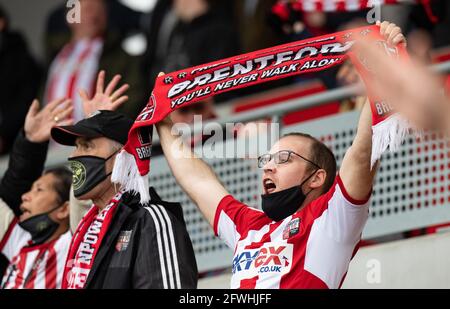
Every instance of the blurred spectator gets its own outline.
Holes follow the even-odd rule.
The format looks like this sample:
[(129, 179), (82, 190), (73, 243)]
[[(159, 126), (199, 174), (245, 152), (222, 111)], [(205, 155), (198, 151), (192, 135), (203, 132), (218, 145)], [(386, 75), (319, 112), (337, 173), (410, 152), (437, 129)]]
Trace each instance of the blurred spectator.
[(23, 125), (24, 119), (30, 103), (37, 93), (40, 80), (40, 69), (30, 53), (26, 43), (20, 34), (9, 29), (9, 21), (6, 12), (0, 7), (0, 92), (2, 95), (0, 102), (0, 154), (4, 154), (9, 151), (18, 132)]
[(235, 22), (238, 26), (241, 39), (241, 45), (244, 52), (249, 52), (277, 45), (280, 41), (280, 36), (267, 21), (267, 15), (271, 8), (276, 2), (276, 0), (234, 0), (235, 12)]
[(417, 60), (423, 63), (429, 63), (431, 60), (431, 52), (433, 44), (431, 34), (424, 29), (418, 28), (410, 32), (407, 36), (408, 44), (408, 48), (409, 54)]
[[(304, 17), (311, 17), (311, 20), (317, 25), (325, 23), (325, 16), (322, 12), (303, 13), (300, 7), (300, 4), (295, 2), (278, 2), (272, 6), (268, 15), (268, 22), (272, 27), (279, 34), (282, 41), (279, 43), (285, 43), (305, 39), (313, 36), (313, 34), (307, 29)], [(317, 35), (323, 34), (321, 33)]]
[[(67, 12), (66, 3), (63, 3), (51, 12), (48, 17), (46, 22), (45, 41), (45, 47), (46, 57), (49, 59), (53, 59), (65, 44), (70, 36), (71, 31), (66, 19)], [(108, 2), (107, 8), (108, 20), (108, 31), (118, 32), (120, 36), (124, 36), (139, 30), (143, 19), (143, 14), (135, 11), (124, 5), (119, 0), (107, 0)]]
[[(74, 109), (73, 120), (79, 120), (83, 118), (82, 102), (78, 94), (79, 89), (86, 89), (88, 94), (92, 94), (96, 76), (100, 69), (105, 69), (108, 74), (105, 78), (110, 79), (115, 74), (121, 74), (126, 82), (133, 85), (133, 90), (129, 92), (130, 102), (121, 107), (120, 111), (135, 118), (146, 102), (141, 82), (138, 59), (129, 55), (122, 49), (120, 32), (108, 29), (108, 16), (107, 12), (108, 4), (105, 0), (81, 0), (81, 23), (68, 24), (71, 31), (70, 36), (66, 38), (66, 44), (53, 60), (49, 68), (45, 89), (44, 101), (48, 102), (58, 97), (67, 97), (73, 99)], [(59, 40), (56, 36), (52, 39)]]
[[(149, 48), (146, 54), (145, 67), (149, 69), (148, 75), (152, 84), (160, 71), (170, 72), (239, 54), (239, 41), (231, 19), (227, 17), (228, 15), (216, 10), (214, 5), (215, 1), (211, 0), (174, 0), (169, 8), (167, 1), (160, 1), (152, 14), (154, 19), (149, 34)], [(227, 96), (218, 96), (215, 100), (220, 101)]]
[[(349, 59), (345, 63), (340, 66), (337, 72), (336, 76), (338, 84), (343, 86), (357, 83), (362, 81), (359, 74)], [(339, 31), (343, 31), (352, 29), (365, 26), (367, 25), (366, 20), (357, 18), (349, 21), (338, 28)], [(358, 104), (361, 109), (364, 104), (364, 101)]]
[[(330, 12), (328, 13), (315, 11), (309, 12), (304, 12), (301, 5), (297, 2), (291, 2), (279, 0), (272, 6), (268, 12), (268, 22), (272, 27), (280, 36), (280, 43), (285, 43), (302, 40), (312, 37), (323, 35), (337, 31), (367, 25), (363, 18), (366, 14), (367, 10), (352, 12)], [(338, 86), (338, 82), (344, 79), (346, 83), (357, 80), (357, 76), (346, 66), (340, 75), (338, 67), (323, 71), (290, 78), (283, 80), (284, 85), (298, 82), (302, 82), (314, 79), (320, 79), (326, 87), (330, 89)]]
[(418, 4), (413, 7), (408, 18), (409, 20), (410, 27), (414, 28), (418, 28), (428, 32), (433, 43), (433, 48), (443, 47), (450, 44), (450, 2), (446, 0), (429, 0), (428, 3)]

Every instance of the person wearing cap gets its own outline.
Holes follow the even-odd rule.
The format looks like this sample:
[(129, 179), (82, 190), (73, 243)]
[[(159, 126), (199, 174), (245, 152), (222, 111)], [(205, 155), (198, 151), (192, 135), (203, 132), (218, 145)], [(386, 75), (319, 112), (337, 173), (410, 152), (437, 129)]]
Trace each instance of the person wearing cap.
[[(71, 289), (124, 288), (196, 288), (198, 275), (195, 257), (191, 241), (187, 232), (180, 203), (164, 202), (152, 187), (148, 188), (152, 200), (146, 205), (140, 204), (140, 197), (130, 192), (125, 192), (112, 183), (110, 177), (116, 155), (127, 140), (128, 132), (133, 123), (131, 119), (117, 112), (106, 110), (99, 110), (74, 125), (53, 127), (50, 135), (57, 143), (76, 147), (69, 160), (73, 176), (73, 193), (78, 200), (92, 200), (93, 204), (81, 220), (73, 236), (66, 263), (62, 287)], [(102, 84), (93, 99), (111, 101), (118, 98), (108, 86), (105, 91)]]

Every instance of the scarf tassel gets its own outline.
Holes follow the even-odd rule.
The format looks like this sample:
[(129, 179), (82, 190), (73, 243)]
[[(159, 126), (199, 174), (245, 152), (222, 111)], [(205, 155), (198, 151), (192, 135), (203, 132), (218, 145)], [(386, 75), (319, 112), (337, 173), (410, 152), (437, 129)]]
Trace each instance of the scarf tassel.
[(113, 183), (117, 183), (121, 184), (121, 188), (127, 192), (138, 193), (140, 196), (140, 204), (147, 204), (150, 200), (149, 192), (148, 190), (149, 186), (148, 175), (142, 176), (139, 171), (134, 156), (123, 149), (116, 157), (112, 174), (111, 179)]
[(371, 167), (375, 165), (376, 161), (380, 159), (382, 154), (389, 149), (390, 152), (396, 152), (400, 147), (405, 140), (407, 135), (410, 131), (411, 126), (409, 122), (398, 114), (393, 114), (386, 119), (372, 127), (373, 134), (372, 135), (372, 144)]

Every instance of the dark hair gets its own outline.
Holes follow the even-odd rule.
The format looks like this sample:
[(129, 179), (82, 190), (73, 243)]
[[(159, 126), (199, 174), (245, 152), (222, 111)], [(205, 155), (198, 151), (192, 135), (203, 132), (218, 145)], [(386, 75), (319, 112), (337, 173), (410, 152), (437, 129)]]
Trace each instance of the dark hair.
[[(324, 144), (315, 138), (308, 134), (296, 132), (285, 134), (282, 138), (290, 136), (301, 137), (305, 138), (311, 141), (312, 143), (310, 150), (310, 155), (309, 159), (326, 171), (326, 178), (324, 183), (322, 187), (322, 193), (326, 192), (330, 189), (334, 182), (336, 175), (336, 171), (337, 169), (336, 164), (336, 160), (331, 150)], [(309, 170), (317, 169), (316, 167), (311, 164)]]
[(51, 174), (55, 176), (56, 180), (54, 184), (54, 188), (58, 195), (58, 200), (59, 204), (63, 204), (64, 202), (69, 201), (70, 193), (70, 189), (72, 182), (72, 173), (65, 167), (55, 167), (57, 168), (52, 168), (45, 171), (44, 174)]

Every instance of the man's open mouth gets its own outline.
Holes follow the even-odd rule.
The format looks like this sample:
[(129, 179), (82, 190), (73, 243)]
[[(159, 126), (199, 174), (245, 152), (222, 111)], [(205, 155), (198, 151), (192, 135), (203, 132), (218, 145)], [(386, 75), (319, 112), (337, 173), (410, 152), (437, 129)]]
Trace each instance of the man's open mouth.
[(271, 179), (267, 178), (263, 180), (263, 186), (265, 194), (269, 194), (275, 191), (276, 190), (276, 186), (274, 182)]

